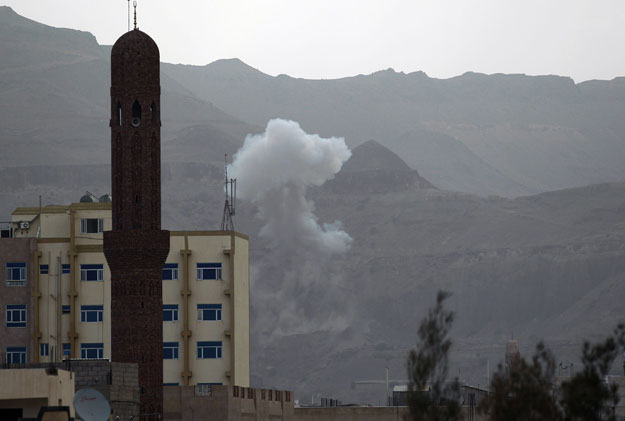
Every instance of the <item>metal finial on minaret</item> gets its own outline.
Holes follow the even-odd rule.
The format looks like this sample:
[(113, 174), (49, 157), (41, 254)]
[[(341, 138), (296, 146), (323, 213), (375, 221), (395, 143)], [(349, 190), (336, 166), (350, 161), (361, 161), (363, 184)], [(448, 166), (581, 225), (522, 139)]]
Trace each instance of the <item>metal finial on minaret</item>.
[(130, 0), (127, 0), (127, 6), (128, 4), (127, 11), (127, 30), (130, 31)]
[(136, 31), (137, 27), (137, 16), (136, 11), (137, 5), (137, 1), (135, 1), (133, 2), (134, 12), (134, 28)]

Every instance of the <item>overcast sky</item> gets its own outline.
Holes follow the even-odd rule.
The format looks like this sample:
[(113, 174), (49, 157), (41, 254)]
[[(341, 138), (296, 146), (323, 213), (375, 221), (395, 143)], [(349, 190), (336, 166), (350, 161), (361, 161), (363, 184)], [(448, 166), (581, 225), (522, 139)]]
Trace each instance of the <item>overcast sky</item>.
[[(151, 35), (159, 45), (162, 62), (204, 65), (218, 59), (236, 57), (266, 73), (276, 75), (281, 73), (304, 78), (334, 78), (372, 72), (392, 67), (397, 71), (409, 72), (422, 70), (432, 77), (447, 78), (469, 71), (492, 73), (558, 74), (573, 77), (577, 82), (590, 79), (608, 79), (625, 75), (625, 0), (263, 0), (138, 0), (138, 23), (140, 28)], [(100, 44), (112, 44), (127, 28), (127, 0), (0, 0), (20, 14), (48, 25), (84, 30), (93, 33)]]

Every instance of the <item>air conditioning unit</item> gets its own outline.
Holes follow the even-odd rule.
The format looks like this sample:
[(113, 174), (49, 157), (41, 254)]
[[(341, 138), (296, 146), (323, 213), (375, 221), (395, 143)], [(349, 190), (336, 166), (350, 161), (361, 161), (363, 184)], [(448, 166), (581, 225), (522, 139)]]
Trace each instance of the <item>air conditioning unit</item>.
[(20, 229), (29, 229), (30, 225), (30, 223), (26, 221), (23, 221), (19, 223)]

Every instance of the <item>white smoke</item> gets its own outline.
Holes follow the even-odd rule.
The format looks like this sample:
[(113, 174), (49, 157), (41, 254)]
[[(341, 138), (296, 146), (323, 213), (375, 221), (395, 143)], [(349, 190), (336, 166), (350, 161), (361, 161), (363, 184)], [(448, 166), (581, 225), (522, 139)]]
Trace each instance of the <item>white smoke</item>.
[[(243, 146), (235, 155), (229, 171), (237, 180), (239, 198), (252, 201), (258, 207), (258, 215), (264, 224), (259, 234), (267, 245), (267, 250), (257, 267), (252, 270), (255, 280), (253, 302), (264, 309), (258, 316), (263, 318), (264, 333), (275, 334), (301, 333), (315, 329), (344, 328), (343, 310), (340, 303), (334, 303), (325, 291), (329, 291), (340, 282), (340, 277), (331, 270), (331, 261), (348, 250), (352, 239), (342, 228), (341, 222), (320, 225), (314, 213), (314, 204), (305, 198), (308, 187), (321, 185), (334, 177), (351, 153), (342, 138), (325, 138), (304, 132), (297, 122), (276, 119), (269, 121), (264, 134), (248, 135)], [(279, 310), (267, 311), (268, 307)]]

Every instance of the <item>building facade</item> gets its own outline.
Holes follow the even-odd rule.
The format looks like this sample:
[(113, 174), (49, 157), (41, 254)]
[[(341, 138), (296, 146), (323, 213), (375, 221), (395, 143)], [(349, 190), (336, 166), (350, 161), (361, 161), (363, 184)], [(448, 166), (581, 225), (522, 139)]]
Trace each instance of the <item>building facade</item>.
[[(112, 359), (115, 345), (112, 340), (111, 273), (103, 252), (103, 233), (112, 227), (111, 202), (87, 202), (61, 206), (46, 206), (42, 208), (17, 208), (12, 215), (12, 238), (0, 238), (0, 265), (5, 270), (1, 288), (0, 303), (7, 313), (0, 329), (0, 348), (7, 363), (56, 362), (66, 359)], [(233, 231), (170, 231), (169, 236), (169, 253), (161, 273), (162, 285), (162, 310), (151, 316), (162, 321), (162, 349), (163, 385), (198, 385), (207, 384), (249, 386), (249, 242), (247, 236)], [(140, 301), (129, 304), (141, 308)]]

